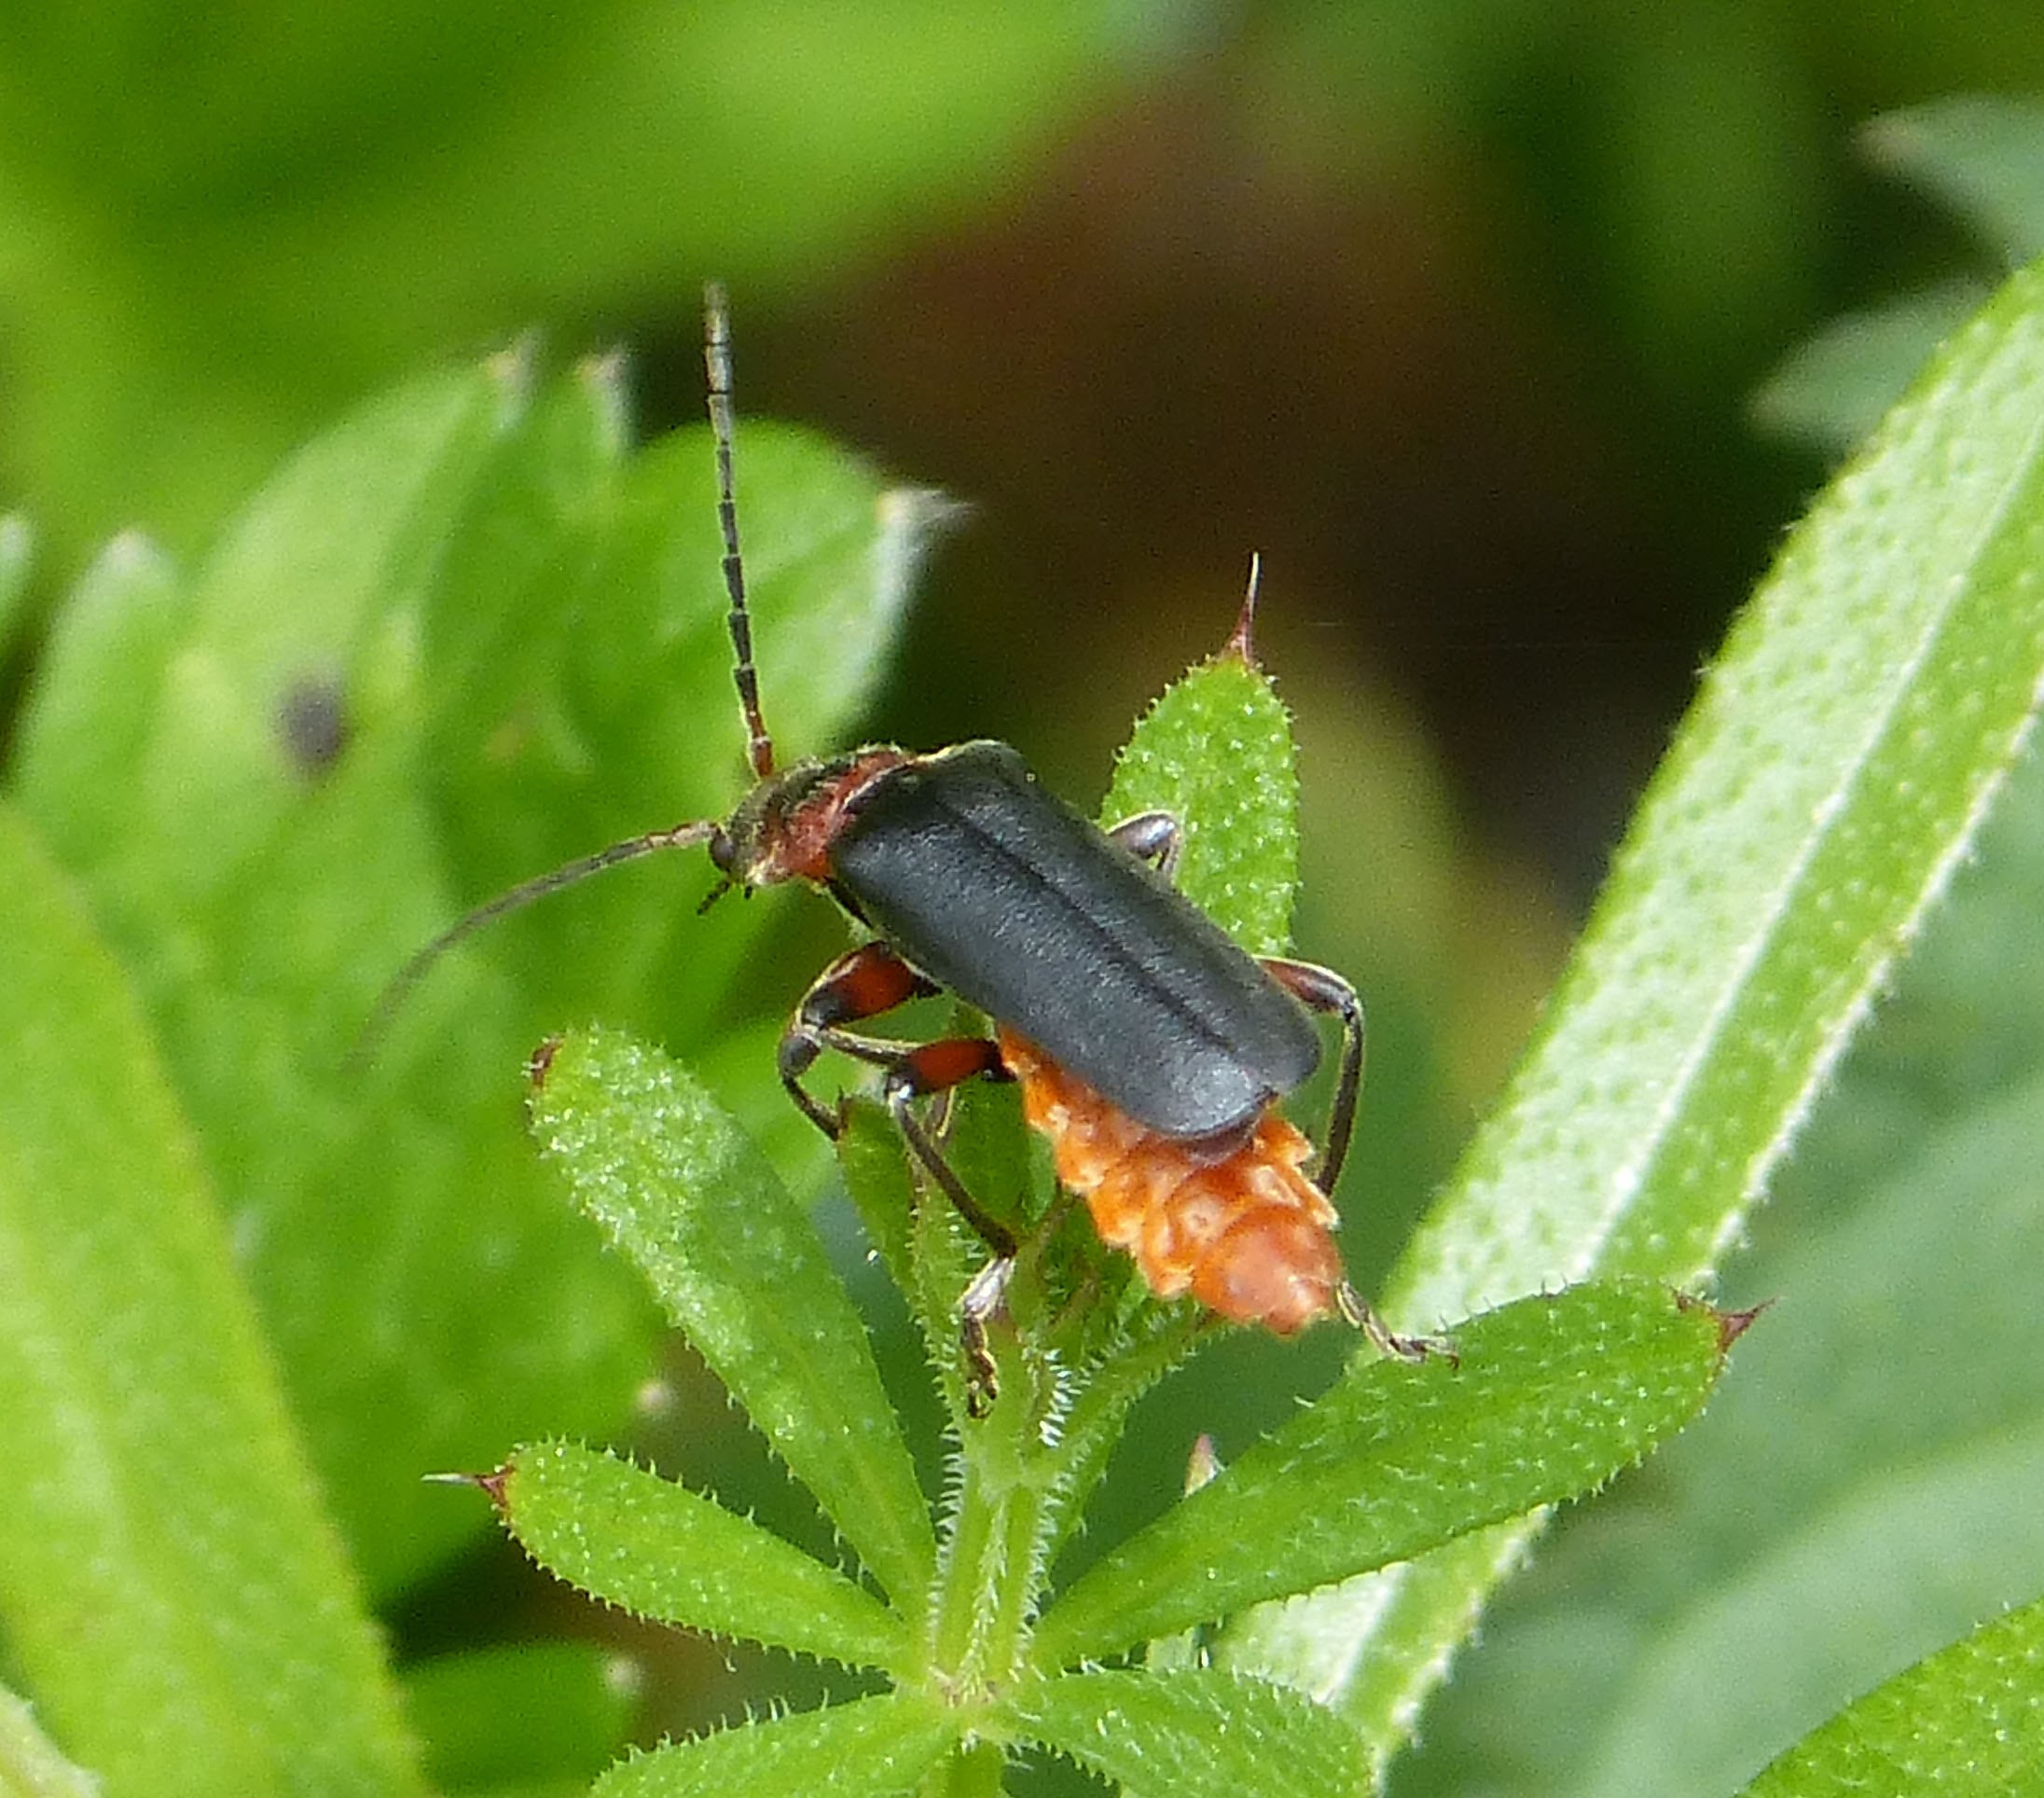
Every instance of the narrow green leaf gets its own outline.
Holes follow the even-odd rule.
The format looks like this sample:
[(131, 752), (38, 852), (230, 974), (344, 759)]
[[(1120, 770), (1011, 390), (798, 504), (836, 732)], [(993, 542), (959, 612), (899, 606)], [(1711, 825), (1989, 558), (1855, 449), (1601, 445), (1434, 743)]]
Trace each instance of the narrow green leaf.
[(433, 1656), (403, 1668), (407, 1712), (423, 1745), (427, 1772), (434, 1791), (470, 1793), (491, 1788), (530, 1791), (539, 1780), (568, 1780), (578, 1794), (615, 1755), (626, 1739), (640, 1677), (632, 1659), (613, 1648), (588, 1640), (552, 1639), (502, 1643)]
[(1984, 94), (1952, 97), (1883, 115), (1861, 128), (1860, 143), (1868, 157), (1878, 166), (1950, 206), (2014, 269), (2044, 252), (2044, 105), (2033, 99)]
[(31, 1708), (13, 1693), (0, 1687), (0, 1798), (102, 1798), (103, 1787), (97, 1777), (72, 1763), (41, 1730)]
[(533, 1127), (548, 1157), (559, 1164), (580, 1205), (650, 1281), (659, 1301), (897, 1603), (912, 1604), (929, 1588), (936, 1556), (928, 1512), (860, 1320), (829, 1265), (812, 1224), (754, 1147), (691, 1077), (657, 1052), (600, 1029), (568, 1037), (555, 1055), (532, 1102)]
[[(2044, 276), (2025, 271), (1945, 350), (1917, 390), (1814, 508), (1728, 640), (1646, 801), (1535, 1049), (1396, 1275), (1387, 1308), (1426, 1325), (1491, 1297), (1609, 1270), (1693, 1281), (1727, 1249), (1885, 975), (1969, 840), (2028, 728), (2044, 659)], [(1389, 1751), (1506, 1557), (1481, 1542), (1457, 1549), (1457, 1573), (1385, 1576), (1408, 1590), (1327, 1601), (1373, 1621), (1356, 1641), (1348, 1711)]]
[(907, 1163), (905, 1144), (884, 1107), (863, 1095), (850, 1095), (844, 1109), (844, 1128), (836, 1146), (845, 1183), (866, 1236), (898, 1290), (911, 1295), (917, 1287), (910, 1243), (918, 1199)]
[(10, 810), (0, 810), (0, 1621), (52, 1731), (117, 1794), (379, 1793), (419, 1789), (379, 1649), (294, 1436), (198, 1157), (128, 989), (35, 838)]
[(23, 720), (16, 775), (21, 802), (71, 867), (83, 873), (120, 855), (134, 826), (135, 781), (146, 756), (153, 702), (179, 632), (187, 628), (188, 595), (173, 565), (143, 535), (131, 532), (117, 538), (101, 552), (58, 612)]
[(1960, 327), (1988, 297), (1985, 284), (1959, 279), (1831, 321), (1788, 353), (1769, 373), (1749, 400), (1749, 415), (1761, 429), (1838, 459), (1863, 439), (1904, 394), (1940, 342)]
[(1122, 751), (1101, 816), (1108, 824), (1146, 810), (1168, 811), (1183, 827), (1182, 854), (1174, 878), (1181, 890), (1254, 953), (1282, 955), (1289, 946), (1298, 858), (1298, 790), (1289, 717), (1267, 676), (1235, 655), (1224, 653), (1190, 671), (1154, 701)]
[(2044, 1601), (2005, 1615), (1905, 1671), (1861, 1698), (1777, 1761), (1746, 1789), (1747, 1798), (1877, 1798), (1885, 1793), (1897, 1798), (2004, 1798), (2005, 1794), (2037, 1790), (2044, 1780)]
[(912, 1793), (960, 1736), (960, 1721), (919, 1695), (894, 1692), (831, 1708), (774, 1718), (663, 1746), (621, 1763), (595, 1783), (590, 1798), (726, 1798), (740, 1792), (751, 1798), (805, 1798), (826, 1791), (836, 1798), (887, 1798)]
[(625, 1460), (561, 1442), (516, 1451), (504, 1471), (501, 1502), (508, 1528), (534, 1560), (592, 1596), (645, 1618), (855, 1666), (900, 1667), (909, 1641), (908, 1625), (860, 1587), (766, 1528), (708, 1499)]
[(1208, 1667), (1161, 1675), (1143, 1670), (1105, 1670), (1067, 1675), (1026, 1687), (998, 1708), (997, 1718), (1018, 1736), (1051, 1750), (1119, 1786), (1133, 1798), (1323, 1798), (1361, 1790), (1366, 1776), (1361, 1745), (1347, 1723), (1294, 1691)]
[(1421, 1366), (1361, 1360), (1335, 1390), (1084, 1574), (1040, 1622), (1032, 1653), (1039, 1667), (1065, 1667), (1417, 1555), (1476, 1528), (1595, 1488), (1687, 1422), (1701, 1407), (1721, 1367), (1720, 1319), (1648, 1281), (1587, 1284), (1554, 1296), (1522, 1300), (1460, 1325), (1454, 1335), (1459, 1367), (1438, 1355)]

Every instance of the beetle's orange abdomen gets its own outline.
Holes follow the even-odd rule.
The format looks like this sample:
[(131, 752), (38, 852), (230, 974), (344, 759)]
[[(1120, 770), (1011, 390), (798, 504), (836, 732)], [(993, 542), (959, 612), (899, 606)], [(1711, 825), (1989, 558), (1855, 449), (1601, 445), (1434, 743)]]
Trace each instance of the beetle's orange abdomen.
[(1273, 1110), (1266, 1110), (1239, 1145), (1204, 1155), (1197, 1145), (1158, 1134), (1122, 1113), (1009, 1030), (999, 1032), (1001, 1059), (1021, 1086), (1026, 1120), (1050, 1140), (1058, 1180), (1085, 1199), (1101, 1239), (1130, 1253), (1153, 1293), (1167, 1299), (1189, 1292), (1222, 1317), (1288, 1335), (1335, 1310), (1344, 1273), (1331, 1230), (1338, 1214), (1301, 1168), (1313, 1152), (1305, 1136)]

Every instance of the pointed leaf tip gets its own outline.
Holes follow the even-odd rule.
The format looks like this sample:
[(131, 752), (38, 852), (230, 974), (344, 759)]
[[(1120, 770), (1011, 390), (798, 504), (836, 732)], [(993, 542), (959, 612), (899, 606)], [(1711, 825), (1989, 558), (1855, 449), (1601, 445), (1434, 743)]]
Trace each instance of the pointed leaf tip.
[(1233, 631), (1216, 659), (1235, 659), (1252, 671), (1260, 667), (1254, 646), (1254, 625), (1260, 589), (1261, 553), (1252, 550), (1244, 597)]
[(526, 1076), (532, 1088), (543, 1089), (554, 1060), (562, 1045), (563, 1038), (558, 1033), (546, 1038), (532, 1051), (525, 1065)]
[(433, 1472), (421, 1475), (421, 1483), (452, 1487), (467, 1487), (482, 1491), (489, 1497), (500, 1515), (504, 1514), (506, 1508), (505, 1486), (508, 1471), (504, 1466), (487, 1473), (453, 1471)]

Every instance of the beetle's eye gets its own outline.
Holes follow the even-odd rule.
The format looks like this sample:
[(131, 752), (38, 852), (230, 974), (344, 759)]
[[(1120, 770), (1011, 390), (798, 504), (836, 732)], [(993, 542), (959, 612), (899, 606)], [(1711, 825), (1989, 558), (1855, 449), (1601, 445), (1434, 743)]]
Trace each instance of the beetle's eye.
[(738, 856), (738, 847), (732, 836), (724, 828), (718, 827), (709, 839), (709, 854), (714, 865), (726, 876), (732, 874)]

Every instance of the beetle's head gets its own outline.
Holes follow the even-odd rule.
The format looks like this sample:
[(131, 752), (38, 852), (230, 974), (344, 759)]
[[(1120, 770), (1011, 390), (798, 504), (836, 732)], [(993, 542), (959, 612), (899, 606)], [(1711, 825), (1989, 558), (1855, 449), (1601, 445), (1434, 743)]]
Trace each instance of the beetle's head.
[(748, 891), (802, 878), (822, 884), (829, 881), (831, 847), (862, 787), (904, 758), (900, 751), (864, 749), (844, 755), (801, 762), (757, 782), (709, 842), (710, 855), (729, 884)]

